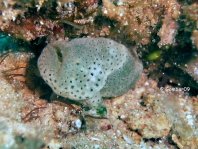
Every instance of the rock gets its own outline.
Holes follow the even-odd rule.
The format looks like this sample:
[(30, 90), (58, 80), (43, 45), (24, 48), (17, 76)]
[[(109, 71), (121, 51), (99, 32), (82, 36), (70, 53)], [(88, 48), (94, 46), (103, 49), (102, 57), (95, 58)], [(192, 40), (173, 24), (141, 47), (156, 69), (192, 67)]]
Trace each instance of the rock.
[(181, 72), (185, 75), (181, 75), (180, 78), (182, 84), (183, 82), (183, 86), (188, 87), (190, 92), (195, 92), (193, 93), (197, 94), (198, 86), (198, 53), (195, 53), (193, 57), (187, 62), (178, 68), (182, 69), (181, 70)]
[[(164, 0), (156, 0), (152, 1), (146, 0), (143, 2), (140, 0), (125, 0), (115, 1), (107, 0), (103, 0), (103, 9), (102, 11), (104, 16), (106, 16), (111, 19), (119, 22), (119, 31), (117, 32), (124, 32), (125, 36), (129, 39), (141, 44), (145, 45), (150, 43), (150, 39), (152, 31), (153, 31), (152, 28), (155, 28), (159, 21), (161, 21), (161, 18), (168, 18), (173, 22), (177, 19), (180, 13), (180, 4), (175, 0), (166, 1)], [(174, 39), (175, 26), (174, 26), (172, 22), (172, 25), (168, 25), (164, 23), (165, 24), (162, 30), (172, 28), (174, 31), (168, 32), (172, 35), (165, 35), (167, 40), (167, 38), (172, 41), (172, 36)], [(165, 16), (161, 17), (163, 13), (164, 15)]]
[[(167, 119), (166, 115), (162, 114), (158, 114), (156, 115), (152, 113), (148, 112), (139, 112), (139, 114), (138, 115), (134, 115), (132, 114), (126, 122), (127, 122), (129, 128), (133, 130), (138, 130), (138, 132), (143, 136), (141, 137), (149, 139), (152, 138), (159, 138), (164, 137), (168, 135), (171, 127), (171, 124), (170, 124), (168, 119)], [(136, 113), (135, 111), (134, 113)]]

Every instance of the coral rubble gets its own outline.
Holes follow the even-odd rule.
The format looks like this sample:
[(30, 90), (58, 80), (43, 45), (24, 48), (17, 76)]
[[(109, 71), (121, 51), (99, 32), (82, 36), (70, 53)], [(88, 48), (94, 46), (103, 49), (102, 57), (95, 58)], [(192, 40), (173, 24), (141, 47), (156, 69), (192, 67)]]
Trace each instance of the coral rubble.
[[(180, 11), (180, 6), (177, 1), (173, 0), (169, 1), (166, 2), (162, 0), (161, 1), (155, 0), (157, 1), (146, 1), (142, 2), (141, 0), (137, 1), (133, 1), (121, 0), (117, 2), (117, 6), (114, 4), (109, 0), (103, 0), (103, 15), (116, 20), (120, 23), (120, 30), (124, 30), (127, 35), (133, 40), (140, 43), (144, 44), (148, 44), (150, 41), (150, 37), (153, 30), (152, 30), (162, 18), (161, 19), (161, 15), (165, 14), (165, 18), (167, 18), (173, 22), (172, 24), (176, 21), (179, 15)], [(163, 32), (159, 34), (162, 36)]]
[[(173, 144), (169, 142), (170, 138), (179, 148), (196, 147), (198, 142), (197, 137), (197, 122), (196, 118), (197, 110), (197, 106), (198, 98), (186, 96), (184, 92), (170, 92), (170, 90), (159, 90), (155, 81), (148, 78), (143, 74), (135, 89), (123, 95), (112, 100), (105, 100), (105, 104), (109, 112), (107, 118), (108, 119), (98, 119), (90, 117), (83, 117), (81, 116), (79, 107), (73, 104), (61, 102), (54, 100), (51, 104), (39, 97), (39, 88), (37, 88), (33, 91), (29, 89), (24, 81), (21, 81), (17, 76), (13, 75), (15, 82), (18, 80), (21, 84), (20, 87), (16, 83), (12, 85), (9, 82), (10, 78), (1, 77), (0, 82), (3, 88), (0, 90), (1, 96), (0, 100), (2, 108), (0, 109), (10, 109), (9, 111), (5, 110), (1, 110), (0, 117), (6, 128), (12, 129), (10, 134), (1, 135), (2, 138), (12, 139), (11, 146), (17, 142), (16, 137), (22, 135), (29, 140), (36, 141), (39, 145), (43, 145), (47, 146), (51, 149), (62, 148), (119, 148), (138, 148), (143, 147), (174, 148)], [(1, 75), (5, 75), (4, 70), (15, 69), (14, 64), (18, 63), (18, 68), (28, 62), (31, 55), (23, 53), (19, 54), (10, 54), (1, 64)], [(1, 142), (0, 145), (10, 145), (6, 142)], [(18, 73), (25, 73), (21, 70), (18, 70)], [(35, 140), (35, 137), (38, 137), (40, 140)], [(167, 88), (171, 86), (166, 86)]]

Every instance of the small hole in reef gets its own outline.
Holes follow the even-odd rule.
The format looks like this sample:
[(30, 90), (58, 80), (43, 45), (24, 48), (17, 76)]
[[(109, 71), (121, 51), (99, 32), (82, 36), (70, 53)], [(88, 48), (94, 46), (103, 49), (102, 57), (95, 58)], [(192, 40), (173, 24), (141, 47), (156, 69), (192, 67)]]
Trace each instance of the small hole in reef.
[(91, 93), (93, 90), (94, 89), (90, 89)]
[(73, 87), (75, 86), (71, 86), (71, 89), (75, 88)]
[(92, 74), (91, 72), (91, 76), (94, 76), (93, 72)]

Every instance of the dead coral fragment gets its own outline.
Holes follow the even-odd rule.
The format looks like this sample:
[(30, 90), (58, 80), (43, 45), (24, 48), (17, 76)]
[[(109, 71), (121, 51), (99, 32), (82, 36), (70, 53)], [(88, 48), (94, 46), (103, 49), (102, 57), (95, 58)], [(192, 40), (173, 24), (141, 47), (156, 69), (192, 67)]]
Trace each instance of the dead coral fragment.
[(198, 30), (194, 30), (192, 34), (191, 41), (192, 39), (192, 42), (196, 47), (198, 50)]
[(198, 3), (195, 3), (191, 5), (183, 6), (182, 8), (185, 14), (191, 19), (197, 22), (197, 26), (198, 24)]
[(10, 25), (5, 26), (1, 26), (1, 29), (5, 31), (15, 35), (17, 37), (26, 40), (31, 41), (29, 40), (34, 40), (38, 37), (42, 37), (48, 35), (58, 36), (56, 35), (60, 36), (58, 37), (64, 36), (64, 32), (62, 28), (55, 22), (50, 20), (39, 18), (27, 18), (25, 19), (17, 20), (17, 22), (12, 22), (8, 24)]
[(175, 37), (177, 32), (178, 24), (177, 26), (176, 21), (171, 18), (167, 16), (163, 19), (163, 24), (159, 32), (158, 31), (158, 35), (161, 39), (159, 43), (158, 44), (159, 47), (162, 47), (164, 45), (173, 45), (175, 42)]

